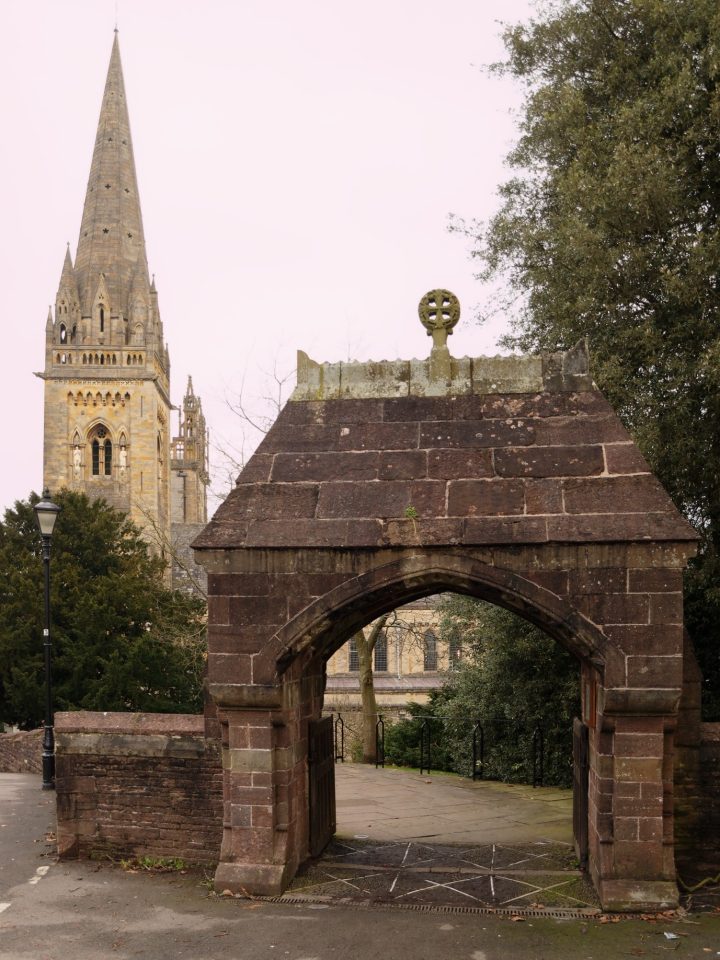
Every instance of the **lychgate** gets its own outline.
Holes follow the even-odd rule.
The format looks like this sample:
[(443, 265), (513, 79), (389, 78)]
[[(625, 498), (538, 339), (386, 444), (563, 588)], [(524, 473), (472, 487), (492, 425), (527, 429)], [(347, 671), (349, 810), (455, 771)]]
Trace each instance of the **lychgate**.
[(523, 357), (451, 358), (445, 341), (456, 315), (454, 297), (436, 290), (420, 306), (434, 345), (428, 360), (318, 364), (299, 354), (297, 388), (228, 497), (193, 546), (209, 575), (209, 644), (207, 734), (222, 737), (224, 777), (223, 842), (215, 881), (219, 889), (256, 894), (279, 894), (309, 854), (308, 730), (321, 717), (326, 661), (356, 630), (384, 612), (424, 595), (452, 589), (497, 603), (536, 623), (578, 658), (589, 761), (586, 833), (589, 871), (605, 909), (654, 909), (677, 904), (673, 839), (673, 743), (683, 679), (682, 570), (695, 551), (696, 533), (681, 517), (591, 377), (585, 344), (565, 353)]

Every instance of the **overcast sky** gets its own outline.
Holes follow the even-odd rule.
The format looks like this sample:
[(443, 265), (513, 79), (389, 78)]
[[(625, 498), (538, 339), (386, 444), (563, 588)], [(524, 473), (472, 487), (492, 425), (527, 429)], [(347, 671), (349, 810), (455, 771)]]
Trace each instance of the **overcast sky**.
[[(454, 356), (493, 353), (503, 322), (482, 328), (473, 322), (474, 307), (482, 297), (465, 240), (447, 232), (448, 214), (486, 219), (497, 206), (496, 186), (508, 175), (503, 161), (515, 137), (521, 91), (510, 81), (488, 76), (485, 66), (502, 57), (501, 25), (530, 17), (530, 0), (365, 0), (360, 4), (331, 0), (118, 0), (118, 25), (150, 269), (155, 275), (171, 359), (173, 402), (180, 402), (188, 372), (202, 401), (216, 447), (241, 446), (242, 424), (227, 406), (243, 385), (248, 408), (257, 409), (271, 371), (291, 372), (298, 347), (317, 360), (378, 359), (427, 356), (431, 342), (417, 319), (417, 302), (428, 289), (446, 286), (460, 297), (464, 316), (449, 343)], [(44, 328), (48, 305), (54, 302), (67, 240), (74, 258), (98, 115), (113, 36), (116, 0), (3, 0), (0, 11), (0, 93), (4, 148), (0, 154), (5, 345), (0, 391), (5, 426), (0, 487), (0, 508), (26, 496), (42, 482), (42, 381), (32, 376), (44, 363)]]

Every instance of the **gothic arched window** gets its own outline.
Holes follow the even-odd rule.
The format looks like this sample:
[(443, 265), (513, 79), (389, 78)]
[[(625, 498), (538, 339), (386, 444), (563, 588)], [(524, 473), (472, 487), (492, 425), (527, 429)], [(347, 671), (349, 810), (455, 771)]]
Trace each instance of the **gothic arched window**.
[(62, 344), (66, 343), (67, 339), (67, 329), (65, 324), (61, 324), (59, 334), (60, 339), (60, 343)]
[(426, 671), (437, 671), (437, 641), (434, 633), (431, 629), (425, 632), (424, 641), (424, 664), (423, 669)]
[(374, 650), (374, 667), (375, 671), (382, 672), (388, 670), (387, 640), (385, 634), (381, 633), (377, 638)]
[(348, 670), (352, 672), (359, 671), (359, 658), (356, 641), (353, 637), (348, 644)]
[(100, 333), (104, 333), (104, 324), (105, 318), (104, 307), (101, 305), (99, 309), (99, 315)]
[(101, 424), (94, 428), (90, 435), (91, 445), (91, 471), (93, 476), (112, 476), (112, 443), (108, 435), (107, 428)]

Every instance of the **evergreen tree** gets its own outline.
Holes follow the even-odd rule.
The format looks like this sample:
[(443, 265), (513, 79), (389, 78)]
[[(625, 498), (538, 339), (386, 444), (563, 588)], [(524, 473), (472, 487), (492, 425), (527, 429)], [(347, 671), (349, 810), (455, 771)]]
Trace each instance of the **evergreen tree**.
[[(197, 598), (169, 590), (163, 582), (163, 560), (151, 554), (138, 529), (122, 513), (101, 500), (91, 500), (83, 494), (61, 491), (54, 499), (61, 506), (52, 541), (51, 570), (51, 596), (54, 704), (57, 710), (199, 712), (202, 708), (202, 677), (205, 661), (205, 604)], [(41, 541), (32, 509), (38, 498), (35, 494), (6, 511), (0, 527), (0, 720), (28, 729), (41, 725), (44, 713), (43, 625), (44, 621)]]
[(507, 61), (497, 68), (525, 83), (527, 90), (520, 140), (508, 160), (517, 173), (502, 187), (502, 208), (486, 229), (473, 230), (485, 280), (504, 278), (508, 304), (519, 305), (515, 336), (508, 342), (525, 350), (568, 348), (583, 336), (589, 337), (594, 377), (622, 418), (671, 496), (702, 536), (702, 546), (686, 577), (686, 619), (706, 679), (705, 704), (707, 718), (720, 717), (720, 659), (716, 640), (720, 609), (720, 141), (720, 9), (716, 0), (561, 0), (546, 5), (536, 21), (506, 30)]

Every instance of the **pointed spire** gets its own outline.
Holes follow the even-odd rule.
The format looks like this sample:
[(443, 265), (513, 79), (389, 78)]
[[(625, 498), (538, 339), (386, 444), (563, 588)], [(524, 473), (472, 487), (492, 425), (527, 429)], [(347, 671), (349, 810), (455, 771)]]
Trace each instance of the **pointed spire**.
[(48, 308), (48, 313), (46, 323), (46, 330), (52, 330), (53, 326), (53, 322), (52, 307), (50, 304)]
[(188, 381), (186, 391), (186, 396), (194, 396), (194, 393), (191, 375), (188, 375)]
[(75, 278), (72, 260), (70, 250), (70, 246), (68, 241), (66, 249), (60, 281), (60, 288), (62, 288), (64, 284), (72, 284), (71, 289), (75, 287)]
[(148, 278), (146, 253), (135, 166), (117, 32), (114, 38), (101, 109), (82, 219), (75, 266), (83, 314), (89, 315), (100, 272), (105, 274), (112, 312), (128, 315), (132, 281), (138, 272)]

